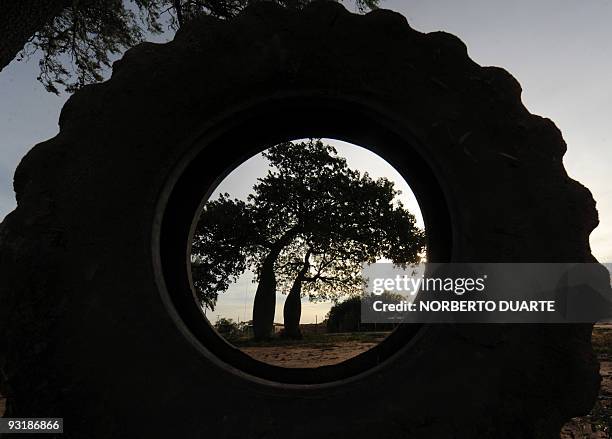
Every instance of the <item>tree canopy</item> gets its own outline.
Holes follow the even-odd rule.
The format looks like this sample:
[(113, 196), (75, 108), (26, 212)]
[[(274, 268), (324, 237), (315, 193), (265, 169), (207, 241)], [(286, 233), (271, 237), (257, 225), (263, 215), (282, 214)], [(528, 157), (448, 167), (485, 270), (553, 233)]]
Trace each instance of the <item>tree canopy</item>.
[(230, 200), (228, 194), (222, 194), (218, 199), (208, 201), (200, 217), (197, 231), (192, 242), (192, 280), (199, 300), (202, 305), (214, 311), (219, 292), (225, 292), (229, 287), (247, 268), (247, 251), (253, 248), (252, 240), (258, 238), (251, 228), (254, 223), (249, 216), (250, 212), (245, 203), (239, 200)]
[(219, 293), (248, 268), (254, 272), (258, 283), (253, 318), (255, 332), (261, 319), (257, 318), (258, 298), (266, 297), (266, 326), (273, 323), (276, 289), (288, 294), (285, 306), (285, 327), (295, 327), (299, 322), (301, 296), (307, 294), (311, 300), (328, 300), (359, 293), (362, 287), (361, 268), (363, 263), (372, 263), (384, 257), (400, 265), (418, 262), (425, 241), (424, 232), (417, 227), (415, 217), (395, 198), (399, 193), (387, 178), (374, 179), (348, 167), (346, 160), (338, 155), (335, 149), (319, 140), (312, 139), (307, 141), (282, 143), (269, 149), (262, 154), (270, 163), (271, 168), (265, 177), (258, 179), (246, 201), (231, 200), (227, 194), (206, 203), (195, 232), (193, 248), (194, 286), (202, 304), (213, 305)]
[[(272, 1), (289, 8), (301, 8), (312, 0), (85, 0), (36, 0), (0, 1), (2, 12), (0, 16), (0, 71), (20, 53), (19, 60), (37, 53), (41, 55), (39, 63), (40, 72), (38, 79), (49, 92), (58, 93), (62, 87), (71, 93), (84, 85), (101, 81), (105, 72), (122, 52), (144, 40), (147, 35), (175, 31), (185, 23), (201, 15), (207, 15), (226, 20), (236, 15), (249, 4), (259, 1)], [(358, 10), (363, 11), (376, 8), (380, 0), (352, 0)]]

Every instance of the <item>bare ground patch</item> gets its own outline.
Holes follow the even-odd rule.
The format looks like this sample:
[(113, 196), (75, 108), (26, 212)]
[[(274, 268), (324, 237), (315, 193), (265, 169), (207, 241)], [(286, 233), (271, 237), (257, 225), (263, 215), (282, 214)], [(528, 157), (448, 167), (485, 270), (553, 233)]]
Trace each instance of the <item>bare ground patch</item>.
[(303, 339), (297, 340), (278, 338), (267, 341), (256, 342), (251, 340), (236, 340), (230, 341), (248, 355), (260, 361), (278, 366), (292, 368), (311, 368), (336, 364), (360, 354), (375, 346), (387, 336), (390, 332), (355, 332), (357, 333), (306, 334)]
[(376, 342), (343, 341), (337, 344), (319, 345), (315, 346), (309, 345), (282, 346), (268, 347), (247, 347), (241, 350), (257, 360), (278, 366), (292, 368), (317, 367), (336, 364), (353, 357), (371, 348), (377, 344)]

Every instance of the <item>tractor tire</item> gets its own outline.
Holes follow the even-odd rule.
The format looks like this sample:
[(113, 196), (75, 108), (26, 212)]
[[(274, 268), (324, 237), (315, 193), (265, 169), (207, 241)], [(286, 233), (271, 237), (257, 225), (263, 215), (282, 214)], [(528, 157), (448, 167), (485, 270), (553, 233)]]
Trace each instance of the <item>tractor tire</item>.
[(504, 69), (480, 66), (468, 57), (466, 47), (457, 37), (443, 32), (421, 33), (411, 28), (404, 17), (387, 9), (356, 16), (334, 2), (314, 2), (298, 13), (261, 1), (227, 22), (206, 17), (189, 23), (167, 44), (140, 43), (114, 64), (112, 78), (76, 92), (61, 110), (59, 135), (34, 147), (19, 164), (14, 182), (18, 206), (0, 225), (0, 393), (7, 395), (7, 417), (64, 417), (64, 438), (393, 438), (556, 438), (567, 419), (590, 412), (599, 388), (598, 364), (590, 343), (592, 325), (425, 325), (400, 329), (370, 352), (338, 365), (314, 369), (285, 369), (256, 362), (217, 337), (194, 303), (189, 278), (189, 238), (198, 208), (215, 185), (241, 161), (281, 141), (310, 137), (336, 138), (370, 148), (392, 164), (412, 186), (423, 211), (428, 237), (428, 255), (432, 261), (485, 262), (596, 262), (589, 249), (589, 235), (599, 222), (591, 192), (568, 176), (561, 162), (567, 146), (552, 121), (532, 114), (522, 105), (520, 84)]

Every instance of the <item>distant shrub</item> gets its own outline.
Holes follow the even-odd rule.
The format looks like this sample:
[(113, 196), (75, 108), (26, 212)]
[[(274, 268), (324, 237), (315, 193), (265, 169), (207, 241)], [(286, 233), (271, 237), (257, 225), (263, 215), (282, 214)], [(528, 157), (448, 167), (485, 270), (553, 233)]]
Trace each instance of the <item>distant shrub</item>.
[(327, 315), (327, 332), (334, 333), (334, 332), (385, 331), (389, 331), (395, 328), (398, 324), (388, 323), (365, 323), (361, 322), (361, 314), (362, 298), (357, 296), (335, 304), (332, 307)]
[(241, 336), (243, 332), (243, 325), (233, 321), (232, 319), (220, 318), (214, 325), (217, 332), (222, 336), (227, 339), (233, 339), (237, 338)]

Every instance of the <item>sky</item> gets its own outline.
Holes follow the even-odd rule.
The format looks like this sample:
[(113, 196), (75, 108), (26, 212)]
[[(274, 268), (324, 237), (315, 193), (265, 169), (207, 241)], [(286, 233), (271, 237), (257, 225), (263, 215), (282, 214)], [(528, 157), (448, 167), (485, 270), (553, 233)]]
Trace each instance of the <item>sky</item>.
[[(402, 13), (413, 28), (423, 32), (442, 30), (455, 34), (466, 43), (470, 57), (482, 65), (500, 66), (512, 73), (522, 85), (524, 103), (530, 112), (551, 118), (561, 130), (568, 145), (564, 163), (569, 174), (591, 190), (597, 203), (601, 223), (591, 236), (592, 251), (600, 261), (612, 261), (612, 188), (608, 164), (612, 163), (612, 80), (612, 0), (516, 0), (511, 2), (502, 0), (382, 0), (381, 6)], [(48, 94), (36, 80), (38, 71), (37, 60), (35, 56), (27, 62), (14, 61), (0, 73), (0, 220), (15, 207), (12, 176), (21, 157), (35, 144), (54, 136), (58, 130), (59, 112), (68, 96)], [(367, 159), (357, 157), (353, 162), (354, 167), (367, 168)]]

